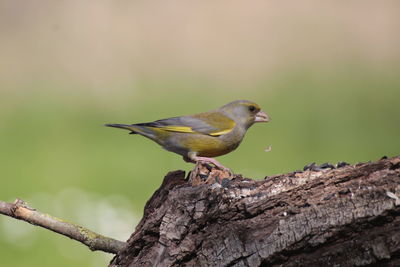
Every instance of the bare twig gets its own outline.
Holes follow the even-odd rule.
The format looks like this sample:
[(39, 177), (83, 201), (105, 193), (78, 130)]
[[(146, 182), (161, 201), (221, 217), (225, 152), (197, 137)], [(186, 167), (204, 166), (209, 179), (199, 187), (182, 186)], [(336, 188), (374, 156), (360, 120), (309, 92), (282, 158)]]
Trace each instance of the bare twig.
[(116, 254), (125, 248), (126, 242), (119, 241), (108, 237), (103, 236), (81, 226), (61, 220), (61, 219), (54, 217), (50, 215), (41, 213), (32, 208), (27, 206), (24, 200), (16, 199), (14, 203), (9, 203), (0, 201), (0, 213), (17, 219), (25, 221), (31, 224), (36, 225), (66, 236), (80, 242), (89, 247), (92, 251), (99, 250), (110, 253)]

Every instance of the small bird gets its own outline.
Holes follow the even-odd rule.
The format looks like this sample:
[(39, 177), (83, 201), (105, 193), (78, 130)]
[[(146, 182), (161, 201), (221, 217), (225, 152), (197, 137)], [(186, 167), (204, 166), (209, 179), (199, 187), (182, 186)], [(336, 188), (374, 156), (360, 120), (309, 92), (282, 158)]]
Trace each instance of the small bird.
[(256, 103), (245, 100), (238, 100), (227, 104), (216, 110), (188, 116), (175, 117), (159, 120), (153, 122), (132, 124), (105, 124), (105, 126), (125, 129), (131, 131), (130, 134), (139, 134), (154, 141), (167, 150), (182, 155), (185, 162), (200, 163), (207, 163), (212, 164), (221, 169), (227, 169), (212, 157), (220, 156), (226, 154), (236, 149), (242, 141), (247, 130), (256, 122), (267, 122), (270, 120), (267, 114), (262, 111), (260, 107)]

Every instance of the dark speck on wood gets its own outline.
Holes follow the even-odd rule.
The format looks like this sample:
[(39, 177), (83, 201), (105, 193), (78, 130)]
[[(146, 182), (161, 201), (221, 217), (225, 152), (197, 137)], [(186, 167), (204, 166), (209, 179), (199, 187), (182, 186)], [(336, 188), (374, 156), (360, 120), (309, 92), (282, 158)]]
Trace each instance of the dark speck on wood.
[(342, 161), (341, 161), (337, 163), (337, 168), (339, 168), (344, 167), (349, 165), (349, 163)]
[(319, 167), (323, 169), (329, 169), (327, 168), (331, 169), (335, 169), (335, 166), (329, 163), (324, 163), (319, 166)]

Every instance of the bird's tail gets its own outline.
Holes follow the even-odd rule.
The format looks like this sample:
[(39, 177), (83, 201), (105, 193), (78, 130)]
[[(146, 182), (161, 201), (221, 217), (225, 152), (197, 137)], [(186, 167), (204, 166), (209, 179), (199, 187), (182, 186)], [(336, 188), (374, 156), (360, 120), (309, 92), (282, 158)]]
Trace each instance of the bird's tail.
[(125, 129), (131, 131), (130, 135), (131, 134), (135, 134), (139, 133), (138, 129), (135, 125), (119, 124), (106, 124), (103, 126), (118, 128)]

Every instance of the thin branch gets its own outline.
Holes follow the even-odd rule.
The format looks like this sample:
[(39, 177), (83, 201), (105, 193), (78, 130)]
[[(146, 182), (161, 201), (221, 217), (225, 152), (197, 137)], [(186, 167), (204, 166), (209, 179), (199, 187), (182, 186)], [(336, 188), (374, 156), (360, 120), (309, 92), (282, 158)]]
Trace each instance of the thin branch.
[(16, 219), (25, 221), (31, 224), (39, 226), (63, 235), (80, 242), (89, 247), (92, 251), (99, 250), (110, 253), (115, 254), (124, 249), (126, 245), (126, 242), (119, 241), (108, 237), (103, 236), (81, 226), (71, 223), (65, 221), (47, 214), (41, 213), (35, 209), (28, 207), (24, 201), (17, 198), (14, 203), (9, 203), (0, 201), (0, 213), (14, 218)]

